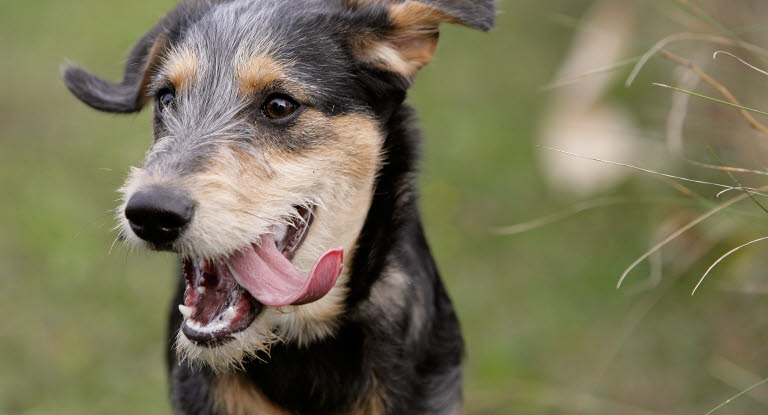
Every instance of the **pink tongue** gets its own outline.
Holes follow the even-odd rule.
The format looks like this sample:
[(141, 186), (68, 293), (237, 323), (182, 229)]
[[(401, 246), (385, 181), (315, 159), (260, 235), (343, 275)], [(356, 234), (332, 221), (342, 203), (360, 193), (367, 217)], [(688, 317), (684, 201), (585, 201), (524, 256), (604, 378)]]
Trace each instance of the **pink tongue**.
[(236, 253), (227, 260), (229, 270), (238, 283), (250, 293), (253, 297), (264, 305), (271, 306), (299, 305), (314, 302), (325, 296), (332, 288), (341, 272), (343, 265), (343, 248), (331, 250), (322, 255), (315, 264), (308, 276), (296, 268), (292, 264), (277, 248), (272, 234), (262, 235), (260, 246), (254, 246), (250, 249)]

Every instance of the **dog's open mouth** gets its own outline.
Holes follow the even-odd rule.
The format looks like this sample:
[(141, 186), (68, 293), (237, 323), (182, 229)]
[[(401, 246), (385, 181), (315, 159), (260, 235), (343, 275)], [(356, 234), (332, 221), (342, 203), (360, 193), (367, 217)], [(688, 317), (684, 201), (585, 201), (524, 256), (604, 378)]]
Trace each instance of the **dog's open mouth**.
[(298, 214), (282, 232), (276, 228), (273, 233), (265, 233), (252, 245), (229, 256), (211, 259), (183, 259), (186, 287), (183, 304), (178, 307), (184, 318), (181, 330), (188, 339), (201, 343), (216, 343), (248, 328), (261, 311), (264, 305), (275, 307), (306, 304), (320, 299), (330, 291), (340, 274), (343, 263), (343, 248), (331, 250), (321, 255), (308, 275), (296, 268), (291, 261), (306, 237), (314, 217), (314, 208), (297, 207)]

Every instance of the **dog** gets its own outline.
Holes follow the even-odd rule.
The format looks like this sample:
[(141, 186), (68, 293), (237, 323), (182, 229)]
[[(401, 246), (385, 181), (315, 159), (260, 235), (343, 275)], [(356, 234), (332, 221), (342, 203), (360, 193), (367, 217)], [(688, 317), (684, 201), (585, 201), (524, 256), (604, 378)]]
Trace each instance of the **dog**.
[(63, 68), (63, 80), (72, 93), (90, 107), (110, 113), (134, 113), (154, 101), (153, 141), (141, 168), (132, 168), (122, 189), (117, 216), (121, 239), (133, 247), (178, 253), (180, 260), (178, 287), (170, 314), (167, 356), (171, 402), (176, 414), (453, 414), (461, 412), (463, 343), (459, 324), (427, 244), (417, 208), (416, 176), (420, 139), (412, 110), (403, 100), (417, 72), (434, 58), (441, 23), (453, 23), (488, 32), (494, 24), (493, 0), (210, 0), (182, 2), (141, 38), (129, 55), (122, 83), (109, 82), (73, 65)]

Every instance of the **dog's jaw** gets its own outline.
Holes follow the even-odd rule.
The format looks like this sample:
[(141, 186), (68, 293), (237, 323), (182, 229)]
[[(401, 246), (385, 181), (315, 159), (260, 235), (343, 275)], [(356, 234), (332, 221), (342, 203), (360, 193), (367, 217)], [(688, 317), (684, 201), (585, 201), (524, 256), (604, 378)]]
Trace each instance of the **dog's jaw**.
[(206, 367), (218, 373), (229, 372), (235, 370), (248, 358), (263, 359), (268, 358), (270, 346), (274, 343), (281, 340), (270, 328), (269, 319), (264, 317), (264, 312), (244, 330), (231, 335), (229, 341), (209, 346), (205, 346), (191, 340), (183, 333), (183, 329), (179, 328), (176, 337), (175, 348), (181, 361), (189, 363), (192, 367)]
[(207, 259), (183, 258), (183, 268), (186, 287), (179, 310), (183, 315), (182, 332), (190, 339), (207, 347), (231, 340), (231, 335), (246, 329), (265, 306), (279, 307), (312, 303), (322, 298), (331, 290), (343, 267), (343, 248), (328, 251), (319, 258), (308, 275), (295, 268), (291, 261), (306, 238), (314, 218), (314, 208), (297, 207), (297, 213), (289, 225), (273, 229), (273, 233), (262, 235), (260, 241), (231, 255)]
[[(188, 190), (198, 202), (195, 218), (176, 245), (183, 257), (200, 258), (215, 258), (229, 255), (239, 247), (246, 246), (267, 231), (280, 236), (291, 226), (288, 212), (296, 212), (295, 204), (316, 205), (314, 219), (306, 233), (304, 242), (295, 250), (291, 261), (296, 268), (309, 272), (319, 257), (330, 249), (343, 247), (348, 264), (354, 254), (356, 242), (371, 205), (375, 175), (378, 170), (382, 135), (374, 120), (363, 116), (336, 117), (333, 126), (337, 137), (325, 154), (309, 155), (297, 160), (267, 159), (272, 172), (271, 176), (261, 174), (260, 170), (244, 171), (236, 161), (253, 158), (252, 168), (258, 168), (262, 156), (238, 155), (225, 151), (211, 163), (211, 169), (196, 175), (180, 177), (159, 174), (146, 167), (134, 169), (122, 190), (124, 200), (128, 200), (137, 189), (158, 184), (175, 186)], [(207, 345), (190, 340), (180, 329), (176, 336), (176, 350), (181, 358), (195, 365), (209, 367), (217, 371), (233, 370), (245, 359), (256, 357), (268, 360), (269, 346), (277, 341), (306, 346), (331, 336), (339, 325), (345, 302), (349, 275), (346, 267), (331, 290), (319, 300), (309, 304), (278, 307), (265, 306), (248, 327), (231, 335), (229, 341)], [(152, 248), (132, 234), (122, 213), (120, 218), (128, 244), (141, 248)], [(331, 154), (347, 155), (351, 152), (358, 156), (339, 165), (319, 163), (312, 160), (316, 156), (323, 162)], [(289, 200), (287, 209), (269, 201), (276, 193)], [(297, 168), (308, 175), (301, 177), (295, 173)], [(230, 241), (248, 241), (236, 246)], [(311, 190), (295, 191), (305, 186)], [(270, 187), (274, 188), (270, 193), (263, 190)], [(287, 220), (265, 220), (271, 217)], [(281, 187), (294, 191), (278, 191)]]

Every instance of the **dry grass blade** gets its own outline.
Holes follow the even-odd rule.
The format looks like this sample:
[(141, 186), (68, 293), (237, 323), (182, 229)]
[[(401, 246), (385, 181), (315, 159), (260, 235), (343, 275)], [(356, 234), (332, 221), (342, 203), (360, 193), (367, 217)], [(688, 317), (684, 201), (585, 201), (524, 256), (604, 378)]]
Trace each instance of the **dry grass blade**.
[(667, 37), (659, 41), (650, 48), (640, 59), (633, 69), (625, 83), (627, 87), (631, 86), (634, 81), (637, 77), (642, 69), (653, 56), (668, 45), (677, 42), (690, 40), (701, 41), (705, 41), (718, 44), (733, 46), (737, 46), (759, 55), (764, 56), (768, 56), (768, 51), (753, 44), (739, 40), (721, 36), (705, 34), (685, 33), (678, 33)]
[(540, 88), (541, 91), (545, 91), (569, 85), (579, 81), (590, 76), (613, 71), (638, 61), (639, 57), (635, 57), (620, 61), (616, 63), (598, 68), (572, 76), (568, 76), (551, 82), (548, 84)]
[(627, 164), (590, 157), (566, 151), (544, 146), (539, 147), (569, 155), (590, 160), (636, 169), (645, 172), (666, 177), (695, 183), (711, 185), (724, 188), (728, 191), (731, 190), (739, 190), (744, 191), (744, 194), (739, 195), (728, 201), (723, 203), (703, 214), (671, 234), (650, 249), (631, 264), (622, 274), (617, 283), (617, 290), (622, 284), (628, 275), (635, 267), (661, 248), (687, 231), (715, 214), (737, 202), (749, 197), (753, 194), (768, 196), (768, 194), (762, 193), (768, 186), (757, 189), (740, 187), (735, 187), (717, 183), (696, 180), (662, 173)]
[[(706, 363), (706, 368), (708, 373), (714, 378), (727, 385), (735, 390), (740, 391), (745, 389), (761, 381), (762, 377), (745, 368), (721, 355), (716, 355)], [(763, 391), (758, 391), (754, 390), (746, 395), (756, 402), (768, 407), (768, 394)]]
[(763, 115), (768, 116), (768, 112), (758, 110), (738, 104), (734, 104), (730, 102), (711, 97), (691, 91), (679, 88), (664, 84), (658, 83), (652, 83), (652, 85), (661, 87), (688, 94), (701, 98), (705, 99), (730, 106), (744, 110), (756, 113)]
[(706, 163), (686, 158), (685, 161), (693, 165), (706, 168), (715, 170), (754, 174), (763, 175), (768, 175), (768, 171), (755, 170), (732, 166), (719, 166)]
[[(764, 206), (751, 194), (747, 193), (751, 200), (765, 212), (768, 213), (768, 209)], [(739, 187), (743, 187), (743, 185), (733, 173), (727, 170), (726, 173)], [(711, 147), (707, 147), (710, 152), (717, 160), (721, 165), (725, 165), (715, 151), (713, 151)]]
[(768, 237), (763, 237), (758, 239), (751, 241), (733, 249), (719, 258), (718, 260), (713, 263), (703, 275), (691, 293), (692, 297), (696, 292), (707, 276), (721, 261), (728, 257), (732, 254), (746, 247), (751, 245), (768, 239)]
[(585, 159), (630, 168), (657, 175), (669, 178), (693, 183), (709, 185), (727, 189), (730, 190), (739, 190), (763, 196), (768, 196), (768, 194), (760, 192), (761, 189), (738, 187), (731, 186), (718, 183), (704, 181), (687, 178), (659, 172), (623, 163), (596, 158), (595, 158), (545, 146), (537, 146), (545, 149)]
[(598, 199), (585, 201), (558, 212), (525, 222), (500, 228), (494, 231), (496, 233), (500, 235), (512, 235), (521, 233), (547, 225), (567, 218), (588, 210), (625, 203), (631, 203), (633, 199), (617, 197), (607, 197)]
[(718, 54), (724, 54), (732, 57), (736, 59), (744, 65), (764, 75), (768, 76), (768, 72), (764, 71), (765, 70), (760, 69), (744, 60), (733, 54), (729, 52), (723, 51), (718, 51), (713, 54), (713, 59), (717, 58)]
[(734, 189), (725, 189), (717, 193), (715, 197), (718, 198), (719, 198), (726, 193)]
[(710, 415), (726, 405), (730, 403), (736, 399), (758, 387), (768, 382), (768, 378), (766, 378), (744, 390), (740, 392), (724, 402), (705, 414), (706, 415)]
[(747, 194), (741, 194), (728, 201), (723, 203), (718, 206), (699, 216), (676, 231), (671, 234), (655, 245), (649, 250), (633, 262), (622, 274), (617, 283), (617, 289), (621, 287), (622, 284), (628, 275), (635, 267), (664, 246), (684, 233), (710, 217), (715, 214), (732, 205), (739, 201), (743, 200), (747, 198)]
[[(701, 79), (709, 84), (719, 91), (732, 105), (739, 108), (743, 117), (756, 129), (767, 135), (768, 135), (768, 128), (756, 120), (747, 112), (749, 109), (741, 105), (734, 95), (733, 96), (727, 88), (707, 74), (691, 61), (673, 54), (665, 50), (661, 49), (660, 52), (663, 56), (675, 62), (688, 68), (696, 73)], [(661, 84), (653, 84), (656, 85), (663, 85)], [(679, 90), (682, 92), (685, 90)], [(754, 112), (760, 112), (752, 110)]]

